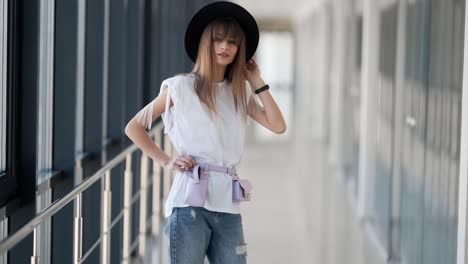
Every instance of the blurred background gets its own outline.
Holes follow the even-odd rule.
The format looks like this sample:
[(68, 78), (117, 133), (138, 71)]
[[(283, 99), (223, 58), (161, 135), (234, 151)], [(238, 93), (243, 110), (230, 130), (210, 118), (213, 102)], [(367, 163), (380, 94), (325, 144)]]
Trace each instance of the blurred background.
[[(243, 220), (249, 263), (416, 264), (467, 263), (468, 137), (468, 86), (463, 84), (464, 70), (465, 0), (254, 0), (234, 1), (254, 14), (261, 31), (259, 45), (255, 55), (263, 77), (286, 119), (287, 132), (277, 135), (252, 121), (247, 130), (246, 146), (239, 174), (253, 182), (253, 201), (243, 204)], [(161, 81), (178, 73), (190, 71), (193, 65), (185, 53), (183, 38), (186, 26), (192, 15), (203, 6), (214, 1), (196, 0), (0, 0), (0, 264), (19, 263), (168, 263), (163, 230), (166, 221), (161, 211), (172, 182), (172, 173), (163, 170), (137, 149), (123, 132), (127, 122), (159, 93)], [(156, 144), (170, 155), (173, 149), (159, 118), (149, 133)]]

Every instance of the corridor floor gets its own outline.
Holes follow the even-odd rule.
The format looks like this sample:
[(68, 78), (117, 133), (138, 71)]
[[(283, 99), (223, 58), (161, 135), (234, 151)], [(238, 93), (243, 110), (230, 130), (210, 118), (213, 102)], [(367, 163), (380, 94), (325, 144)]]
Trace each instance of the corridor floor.
[(252, 143), (246, 145), (243, 160), (239, 169), (241, 177), (250, 179), (254, 187), (252, 201), (243, 204), (243, 224), (248, 250), (248, 263), (257, 264), (267, 263), (271, 264), (298, 263), (310, 263), (314, 253), (311, 248), (312, 242), (312, 235), (307, 227), (307, 210), (305, 206), (303, 189), (305, 182), (301, 182), (300, 178), (294, 175), (292, 145), (285, 142), (279, 143)]

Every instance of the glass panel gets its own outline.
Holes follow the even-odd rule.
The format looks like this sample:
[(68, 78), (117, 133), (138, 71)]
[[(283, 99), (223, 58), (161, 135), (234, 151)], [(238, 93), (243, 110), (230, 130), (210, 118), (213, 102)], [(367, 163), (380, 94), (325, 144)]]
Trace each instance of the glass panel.
[(402, 159), (402, 189), (400, 194), (401, 208), (400, 230), (401, 238), (400, 252), (404, 263), (456, 263), (458, 171), (459, 158), (460, 122), (462, 77), (464, 21), (464, 1), (453, 0), (442, 2), (431, 0), (419, 0), (408, 4), (406, 32), (406, 75), (404, 91), (405, 95), (404, 112), (407, 123), (403, 131), (403, 143), (401, 147)]
[(343, 142), (343, 154), (345, 166), (345, 171), (346, 181), (349, 188), (353, 195), (357, 196), (358, 192), (359, 148), (360, 126), (360, 92), (361, 86), (360, 82), (361, 78), (362, 31), (363, 21), (362, 16), (351, 17), (351, 23), (348, 23), (348, 28), (350, 43), (349, 53), (346, 57), (346, 64), (345, 77), (350, 85), (345, 85), (344, 88), (343, 115), (344, 115), (343, 122), (344, 122), (343, 127), (346, 127), (348, 134)]
[(372, 191), (372, 205), (371, 212), (373, 223), (375, 226), (377, 235), (381, 244), (386, 248), (389, 248), (388, 240), (388, 236), (390, 228), (390, 205), (392, 176), (393, 156), (394, 127), (395, 83), (395, 61), (396, 39), (396, 25), (397, 5), (394, 4), (381, 11), (380, 20), (380, 50), (379, 69), (380, 73), (378, 91), (377, 137), (375, 169)]
[(401, 254), (405, 263), (422, 263), (421, 257), (423, 236), (424, 210), (423, 211), (425, 176), (423, 167), (424, 161), (424, 140), (426, 128), (424, 123), (425, 121), (425, 109), (423, 107), (425, 103), (427, 91), (425, 91), (427, 82), (428, 46), (428, 1), (419, 0), (413, 2), (407, 6), (406, 43), (405, 82), (403, 89), (404, 98), (403, 107), (404, 107), (403, 114), (406, 122), (402, 132), (403, 141), (400, 150), (402, 154), (401, 165), (401, 203), (400, 207), (401, 227), (400, 231), (401, 243)]

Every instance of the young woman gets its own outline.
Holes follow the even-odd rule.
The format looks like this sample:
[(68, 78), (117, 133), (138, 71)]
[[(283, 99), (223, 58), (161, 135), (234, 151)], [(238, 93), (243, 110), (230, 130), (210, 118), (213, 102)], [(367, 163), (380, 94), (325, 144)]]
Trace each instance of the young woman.
[[(129, 138), (148, 156), (166, 168), (175, 171), (175, 178), (165, 205), (165, 216), (169, 218), (164, 232), (168, 237), (171, 263), (203, 263), (206, 254), (211, 264), (246, 263), (247, 250), (243, 232), (239, 201), (233, 200), (234, 182), (243, 176), (236, 173), (235, 168), (240, 163), (244, 147), (245, 128), (249, 117), (268, 129), (279, 134), (286, 130), (286, 125), (280, 110), (261, 77), (259, 68), (252, 57), (257, 47), (259, 35), (255, 19), (242, 7), (234, 3), (221, 1), (210, 4), (202, 8), (192, 17), (185, 34), (185, 46), (187, 54), (195, 64), (191, 73), (177, 75), (163, 80), (158, 96), (138, 113), (127, 125), (125, 131)], [(161, 114), (164, 125), (164, 133), (168, 135), (177, 153), (172, 159), (152, 142), (145, 129), (150, 129), (152, 124)], [(250, 83), (250, 88), (246, 88), (246, 81)]]

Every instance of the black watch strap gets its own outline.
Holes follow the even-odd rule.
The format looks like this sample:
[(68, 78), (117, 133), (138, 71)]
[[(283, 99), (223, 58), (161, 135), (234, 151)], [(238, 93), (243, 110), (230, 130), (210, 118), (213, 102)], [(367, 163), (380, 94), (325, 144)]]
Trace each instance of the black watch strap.
[(268, 90), (269, 89), (269, 85), (267, 84), (255, 90), (256, 95), (257, 94), (265, 90)]

